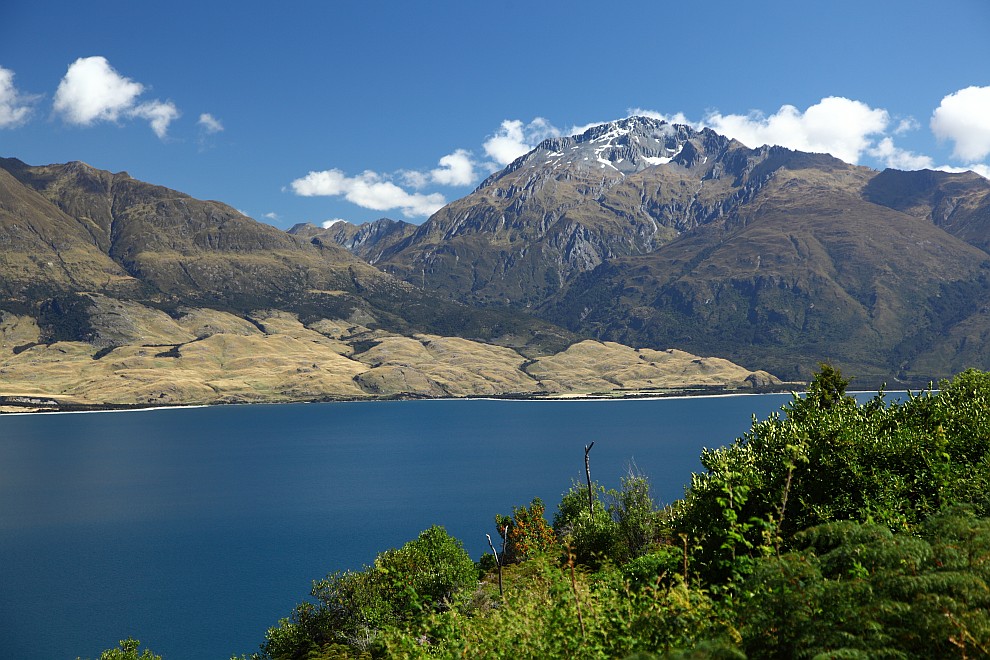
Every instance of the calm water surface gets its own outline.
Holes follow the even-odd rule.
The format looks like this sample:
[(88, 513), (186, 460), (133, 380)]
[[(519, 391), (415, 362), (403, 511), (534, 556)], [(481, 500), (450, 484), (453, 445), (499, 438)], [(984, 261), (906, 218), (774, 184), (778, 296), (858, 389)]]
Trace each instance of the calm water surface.
[(789, 400), (787, 394), (683, 399), (564, 402), (488, 401), (430, 401), (240, 406), (113, 413), (0, 416), (0, 655), (21, 660), (55, 660), (94, 657), (130, 634), (168, 660), (220, 659), (257, 650), (266, 630), (307, 596), (312, 581), (335, 569), (360, 568), (382, 550), (403, 544), (434, 523), (444, 525), (476, 559), (488, 549), (484, 533), (493, 533), (493, 516), (541, 496), (551, 511), (574, 479), (583, 479), (583, 446), (593, 440), (592, 476), (613, 488), (632, 462), (651, 479), (662, 504), (680, 497), (692, 471), (700, 470), (700, 449), (729, 443), (749, 428), (753, 413), (762, 419)]

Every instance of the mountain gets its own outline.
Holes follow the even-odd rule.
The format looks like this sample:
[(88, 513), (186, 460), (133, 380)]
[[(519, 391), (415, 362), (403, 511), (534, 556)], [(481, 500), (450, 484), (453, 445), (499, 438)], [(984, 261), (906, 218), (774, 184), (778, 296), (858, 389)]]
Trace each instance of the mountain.
[(357, 225), (341, 220), (335, 222), (328, 227), (318, 227), (310, 223), (299, 223), (287, 231), (291, 235), (308, 240), (315, 245), (334, 244), (340, 246), (370, 263), (375, 264), (381, 257), (383, 252), (413, 233), (417, 226), (403, 221), (397, 221), (387, 218), (382, 218), (373, 222)]
[(538, 334), (556, 347), (564, 347), (573, 337), (548, 324), (515, 314), (477, 310), (426, 294), (377, 270), (332, 242), (313, 244), (245, 216), (224, 203), (198, 200), (173, 190), (135, 180), (125, 173), (112, 174), (80, 163), (31, 167), (14, 159), (2, 159), (0, 168), (4, 206), (0, 206), (0, 229), (11, 247), (3, 253), (9, 267), (0, 272), (8, 297), (36, 302), (42, 298), (84, 292), (126, 295), (170, 310), (181, 304), (203, 306), (239, 313), (268, 308), (286, 309), (304, 317), (316, 315), (372, 319), (383, 328), (399, 332), (416, 329), (448, 334), (455, 324), (465, 335), (488, 340), (510, 335), (524, 344)]
[(440, 210), (406, 239), (385, 250), (377, 265), (409, 282), (478, 304), (526, 309), (579, 333), (640, 347), (672, 346), (718, 354), (744, 364), (759, 364), (787, 378), (806, 378), (821, 360), (828, 359), (871, 385), (884, 381), (920, 384), (970, 366), (989, 368), (990, 182), (972, 173), (875, 171), (847, 164), (826, 154), (809, 154), (776, 147), (752, 149), (712, 132), (640, 117), (597, 126), (578, 136), (548, 140), (481, 184), (474, 192)]
[[(660, 355), (610, 343), (578, 343), (581, 336), (516, 310), (476, 308), (415, 287), (369, 265), (315, 227), (300, 227), (291, 234), (247, 217), (224, 203), (194, 199), (186, 194), (78, 163), (31, 167), (15, 159), (0, 160), (0, 403), (47, 408), (71, 405), (277, 401), (404, 396), (452, 396), (605, 392), (619, 389), (760, 388), (780, 383), (766, 372), (748, 370), (725, 361), (672, 352)], [(351, 232), (349, 248), (382, 246), (410, 231), (406, 224), (383, 220)], [(590, 354), (599, 356), (593, 369), (584, 364)]]
[[(468, 293), (479, 303), (536, 306), (556, 293), (578, 274), (592, 269), (607, 259), (650, 252), (718, 212), (732, 192), (729, 181), (718, 180), (704, 194), (714, 199), (713, 205), (695, 195), (698, 187), (690, 169), (716, 154), (733, 153), (744, 147), (709, 130), (701, 132), (644, 118), (633, 118), (589, 129), (580, 136), (550, 139), (481, 184), (475, 192), (442, 208), (408, 238), (385, 252), (378, 263), (386, 271), (422, 285), (458, 296)], [(658, 180), (648, 174), (660, 171), (672, 175)], [(670, 163), (678, 164), (677, 169), (660, 167)]]

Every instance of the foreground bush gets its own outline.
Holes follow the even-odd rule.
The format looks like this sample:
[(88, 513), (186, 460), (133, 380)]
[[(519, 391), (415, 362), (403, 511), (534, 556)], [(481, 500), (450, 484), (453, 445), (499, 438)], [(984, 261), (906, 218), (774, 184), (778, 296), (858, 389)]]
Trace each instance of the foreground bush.
[(870, 521), (892, 530), (910, 531), (947, 505), (970, 504), (979, 516), (990, 515), (990, 375), (970, 370), (941, 385), (943, 390), (887, 405), (880, 396), (861, 406), (845, 394), (846, 381), (830, 368), (817, 376), (805, 398), (795, 398), (780, 414), (754, 424), (749, 432), (730, 446), (704, 452), (701, 460), (707, 471), (694, 476), (686, 497), (674, 506), (672, 531), (691, 540), (694, 567), (704, 579), (716, 583), (745, 575), (756, 559), (787, 549), (797, 531), (833, 521)]
[(314, 583), (311, 594), (318, 602), (299, 604), (289, 618), (281, 620), (277, 626), (268, 630), (264, 656), (280, 660), (329, 657), (348, 657), (352, 653), (360, 654), (372, 649), (380, 630), (391, 627), (404, 627), (421, 617), (453, 608), (471, 592), (477, 583), (477, 570), (460, 542), (450, 537), (442, 527), (434, 526), (400, 548), (380, 553), (373, 566), (359, 572), (336, 572)]

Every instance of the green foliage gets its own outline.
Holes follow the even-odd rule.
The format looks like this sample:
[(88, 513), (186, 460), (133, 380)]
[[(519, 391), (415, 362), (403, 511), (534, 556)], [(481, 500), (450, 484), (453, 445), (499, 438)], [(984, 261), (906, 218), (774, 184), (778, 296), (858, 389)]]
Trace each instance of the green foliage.
[(373, 566), (359, 572), (336, 572), (314, 583), (311, 594), (318, 602), (298, 604), (290, 618), (281, 620), (278, 626), (269, 629), (264, 650), (266, 656), (280, 660), (307, 658), (316, 653), (328, 657), (365, 652), (372, 648), (379, 631), (390, 626), (402, 627), (422, 616), (452, 608), (477, 581), (475, 567), (459, 541), (449, 536), (442, 527), (434, 526), (400, 548), (385, 551), (377, 557)]
[(595, 495), (591, 511), (588, 506), (588, 488), (575, 482), (569, 491), (563, 495), (553, 521), (553, 528), (558, 537), (578, 564), (595, 567), (616, 556), (619, 540), (619, 529), (617, 524), (603, 502), (605, 494), (605, 488), (593, 482), (592, 488)]
[(622, 478), (620, 490), (610, 492), (612, 502), (611, 511), (617, 526), (617, 543), (615, 560), (620, 563), (632, 560), (645, 554), (657, 546), (668, 535), (662, 524), (661, 512), (657, 509), (652, 497), (649, 481), (645, 476), (631, 472), (626, 477)]
[(595, 495), (591, 511), (589, 511), (587, 487), (576, 483), (564, 494), (554, 517), (553, 528), (560, 540), (579, 564), (596, 568), (605, 562), (624, 563), (652, 551), (668, 538), (669, 534), (652, 498), (649, 481), (646, 477), (631, 470), (621, 481), (620, 489), (607, 491), (597, 483), (591, 484)]
[(162, 660), (161, 656), (155, 654), (149, 649), (145, 649), (139, 653), (140, 641), (132, 638), (119, 641), (119, 647), (105, 650), (100, 655), (99, 660)]
[(854, 399), (845, 393), (850, 381), (842, 376), (841, 372), (829, 363), (825, 362), (819, 364), (819, 370), (815, 375), (808, 387), (805, 400), (806, 404), (802, 409), (813, 409), (828, 410), (838, 405), (849, 405), (855, 403)]
[(829, 369), (813, 382), (807, 398), (796, 398), (779, 414), (753, 424), (751, 430), (729, 447), (706, 451), (701, 458), (707, 472), (694, 476), (687, 497), (675, 506), (673, 530), (690, 538), (697, 572), (716, 583), (743, 577), (756, 559), (787, 549), (796, 531), (836, 520), (872, 521), (893, 530), (910, 530), (946, 505), (971, 502), (981, 516), (990, 513), (990, 375), (970, 370), (943, 384), (941, 391), (926, 393), (895, 404), (884, 404), (881, 394), (862, 407), (844, 394), (844, 378)]
[(736, 616), (742, 624), (743, 647), (749, 658), (834, 657), (893, 658), (986, 656), (990, 651), (990, 522), (963, 511), (951, 511), (934, 516), (921, 527), (921, 536), (894, 533), (882, 526), (867, 523), (837, 522), (809, 529), (798, 536), (799, 550), (761, 562), (745, 584)]
[(496, 515), (495, 521), (498, 532), (505, 542), (503, 555), (501, 559), (503, 565), (522, 561), (541, 555), (553, 553), (557, 548), (557, 541), (553, 530), (544, 518), (545, 506), (540, 498), (534, 498), (528, 507), (513, 507), (513, 516)]
[(433, 615), (415, 635), (389, 635), (385, 641), (385, 654), (389, 657), (499, 658), (504, 657), (542, 658), (622, 658), (634, 653), (663, 654), (693, 646), (700, 640), (720, 639), (728, 641), (731, 632), (707, 593), (678, 584), (631, 590), (613, 573), (597, 575), (552, 564), (546, 557), (522, 565), (529, 572), (528, 579), (513, 582), (500, 606), (469, 616), (454, 611)]

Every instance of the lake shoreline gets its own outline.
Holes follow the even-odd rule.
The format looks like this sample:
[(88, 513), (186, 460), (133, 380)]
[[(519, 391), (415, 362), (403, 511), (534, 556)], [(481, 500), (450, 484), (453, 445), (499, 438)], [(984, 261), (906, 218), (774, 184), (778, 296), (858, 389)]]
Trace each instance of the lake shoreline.
[(313, 403), (377, 402), (402, 401), (461, 401), (482, 400), (546, 402), (551, 401), (617, 401), (742, 396), (769, 394), (782, 394), (805, 391), (806, 383), (792, 382), (769, 387), (753, 388), (728, 388), (724, 386), (701, 386), (647, 390), (614, 390), (609, 392), (587, 393), (581, 392), (559, 393), (513, 393), (456, 397), (432, 397), (407, 393), (385, 396), (353, 397), (322, 397), (309, 399), (258, 401), (224, 401), (204, 403), (173, 403), (99, 404), (60, 400), (57, 396), (37, 395), (0, 395), (0, 416), (15, 415), (108, 412), (122, 412), (245, 405), (269, 405)]

